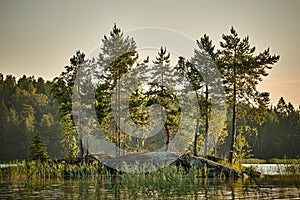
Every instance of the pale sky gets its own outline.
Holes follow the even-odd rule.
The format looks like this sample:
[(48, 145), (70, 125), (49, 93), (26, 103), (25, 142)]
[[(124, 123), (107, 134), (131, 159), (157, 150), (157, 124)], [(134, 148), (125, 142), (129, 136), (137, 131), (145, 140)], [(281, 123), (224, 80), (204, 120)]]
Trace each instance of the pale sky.
[(269, 75), (259, 86), (260, 91), (270, 91), (272, 103), (276, 104), (282, 95), (286, 101), (291, 101), (297, 108), (300, 104), (300, 69), (298, 48), (300, 44), (300, 0), (282, 0), (230, 1), (170, 0), (129, 0), (123, 1), (109, 0), (105, 1), (99, 0), (92, 1), (62, 0), (53, 0), (49, 1), (37, 0), (0, 0), (0, 73), (13, 75), (18, 78), (24, 74), (51, 80), (60, 74), (64, 67), (78, 49), (87, 54), (100, 44), (103, 35), (107, 35), (115, 22), (124, 32), (135, 28), (152, 27), (160, 27), (178, 31), (195, 40), (199, 39), (205, 33), (209, 35), (218, 48), (222, 33), (228, 34), (230, 27), (234, 26), (241, 37), (249, 35), (251, 44), (255, 46), (259, 52), (270, 46), (271, 53), (281, 55), (280, 61), (269, 71)]

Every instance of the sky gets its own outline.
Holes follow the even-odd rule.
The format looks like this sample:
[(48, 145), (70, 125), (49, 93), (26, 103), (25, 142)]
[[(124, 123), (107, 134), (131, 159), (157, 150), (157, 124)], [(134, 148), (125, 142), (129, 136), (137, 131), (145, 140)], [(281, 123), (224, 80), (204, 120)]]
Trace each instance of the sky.
[(84, 1), (74, 0), (53, 0), (49, 1), (43, 0), (0, 0), (0, 73), (5, 75), (12, 74), (18, 78), (24, 75), (38, 77), (50, 80), (59, 75), (78, 49), (87, 54), (100, 44), (104, 35), (108, 35), (115, 22), (123, 31), (146, 27), (160, 27), (177, 31), (196, 41), (205, 34), (209, 35), (218, 49), (222, 34), (228, 34), (232, 25), (241, 37), (249, 35), (251, 44), (257, 48), (258, 53), (269, 47), (272, 54), (280, 55), (280, 61), (274, 65), (268, 76), (258, 86), (259, 90), (270, 92), (272, 104), (276, 104), (281, 96), (296, 107), (300, 106), (300, 66), (298, 62), (300, 41), (300, 0), (258, 0), (250, 1), (230, 0), (226, 1), (176, 0), (129, 0), (125, 1), (109, 0), (88, 0)]

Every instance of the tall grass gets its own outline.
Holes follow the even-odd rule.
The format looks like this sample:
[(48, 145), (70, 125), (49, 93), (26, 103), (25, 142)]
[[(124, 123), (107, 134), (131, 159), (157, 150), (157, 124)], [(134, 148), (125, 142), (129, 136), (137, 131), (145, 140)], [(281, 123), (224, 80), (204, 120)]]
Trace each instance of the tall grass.
[[(102, 195), (106, 195), (102, 198), (114, 198), (117, 196), (124, 198), (137, 199), (145, 197), (150, 197), (162, 199), (173, 196), (192, 195), (197, 193), (202, 189), (206, 191), (206, 195), (212, 197), (216, 195), (211, 188), (215, 187), (215, 185), (219, 185), (222, 179), (221, 177), (211, 178), (207, 178), (206, 174), (207, 170), (193, 168), (187, 171), (183, 170), (182, 168), (178, 168), (174, 165), (168, 166), (159, 170), (148, 173), (121, 173), (111, 174), (103, 165), (79, 165), (61, 164), (50, 162), (34, 162), (25, 161), (18, 163), (9, 163), (12, 164), (17, 164), (17, 166), (2, 168), (0, 170), (0, 181), (9, 180), (16, 182), (21, 182), (25, 185), (29, 185), (36, 181), (44, 181), (48, 182), (55, 181), (64, 182), (68, 179), (79, 183), (80, 185), (78, 193), (83, 197), (88, 196), (91, 188), (101, 196)], [(106, 192), (100, 195), (103, 188), (107, 191), (112, 192), (113, 196)]]
[(59, 180), (63, 179), (86, 178), (93, 178), (93, 179), (97, 178), (99, 174), (103, 169), (98, 166), (92, 165), (82, 165), (62, 164), (56, 163), (49, 161), (50, 162), (30, 161), (25, 160), (21, 162), (11, 162), (7, 164), (7, 167), (0, 168), (0, 180), (38, 180), (55, 179), (59, 179)]
[(220, 194), (213, 193), (217, 190), (212, 189), (219, 186), (223, 180), (223, 176), (212, 178), (208, 178), (207, 174), (208, 170), (205, 170), (197, 168), (191, 168), (190, 170), (186, 171), (181, 168), (177, 168), (175, 165), (171, 165), (162, 169), (148, 173), (132, 174), (134, 173), (124, 173), (120, 175), (123, 190), (131, 192), (124, 198), (130, 198), (137, 199), (141, 198), (142, 193), (148, 197), (159, 199), (163, 199), (167, 197), (176, 197), (184, 195), (184, 196), (189, 195), (193, 196), (194, 195), (198, 196), (199, 191), (206, 191), (206, 195), (212, 197)]

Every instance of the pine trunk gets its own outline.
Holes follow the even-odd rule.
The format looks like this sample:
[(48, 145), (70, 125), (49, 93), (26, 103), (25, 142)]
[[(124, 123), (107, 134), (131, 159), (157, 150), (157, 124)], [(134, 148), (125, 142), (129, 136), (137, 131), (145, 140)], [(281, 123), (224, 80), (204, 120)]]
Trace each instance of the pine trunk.
[(236, 84), (236, 68), (234, 65), (234, 80), (233, 93), (233, 97), (232, 114), (232, 127), (231, 138), (231, 142), (229, 156), (229, 162), (232, 163), (233, 163), (233, 156), (235, 140), (236, 130), (236, 95), (237, 91)]

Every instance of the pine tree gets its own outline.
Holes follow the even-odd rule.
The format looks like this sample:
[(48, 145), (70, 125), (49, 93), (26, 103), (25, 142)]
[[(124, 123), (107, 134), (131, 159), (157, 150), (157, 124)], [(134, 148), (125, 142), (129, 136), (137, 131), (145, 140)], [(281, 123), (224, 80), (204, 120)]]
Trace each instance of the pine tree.
[(176, 70), (184, 76), (189, 82), (192, 86), (194, 92), (196, 96), (198, 105), (197, 108), (197, 115), (195, 131), (194, 138), (193, 152), (194, 156), (198, 156), (198, 148), (200, 129), (200, 119), (202, 116), (200, 113), (200, 107), (202, 104), (202, 99), (203, 101), (202, 94), (201, 89), (202, 89), (204, 85), (204, 81), (202, 76), (199, 70), (196, 69), (195, 64), (195, 60), (194, 63), (182, 57), (179, 57), (178, 64), (176, 68)]
[[(154, 65), (152, 66), (147, 65), (145, 72), (151, 75), (148, 78), (149, 84), (149, 88), (145, 93), (146, 107), (148, 107), (155, 104), (159, 104), (161, 106), (159, 112), (155, 115), (160, 115), (159, 119), (163, 119), (163, 114), (166, 113), (166, 121), (162, 130), (156, 136), (148, 138), (145, 143), (150, 144), (158, 148), (163, 145), (165, 146), (165, 150), (168, 151), (171, 139), (175, 134), (178, 130), (180, 117), (179, 101), (174, 93), (176, 89), (176, 77), (177, 77), (175, 68), (171, 66), (170, 61), (170, 53), (167, 53), (166, 48), (161, 47), (155, 60), (152, 61)], [(164, 144), (159, 144), (161, 139), (162, 135), (165, 135)]]
[(238, 114), (237, 106), (239, 102), (246, 102), (254, 106), (263, 108), (268, 102), (268, 93), (259, 93), (256, 87), (259, 82), (262, 81), (262, 77), (268, 76), (267, 70), (272, 68), (271, 65), (274, 65), (279, 59), (279, 55), (271, 55), (269, 49), (268, 49), (254, 56), (255, 48), (250, 46), (248, 35), (242, 39), (238, 36), (236, 30), (232, 27), (229, 35), (222, 34), (223, 41), (220, 42), (220, 49), (215, 52), (212, 47), (212, 43), (206, 34), (201, 40), (203, 46), (210, 54), (222, 73), (227, 96), (227, 102), (231, 107), (232, 114), (231, 125), (231, 141), (230, 146), (229, 161), (233, 163), (234, 145), (238, 130), (237, 125)]
[(155, 60), (153, 60), (153, 63), (154, 65), (150, 71), (151, 73), (151, 77), (152, 81), (162, 86), (166, 86), (174, 81), (172, 78), (174, 77), (173, 72), (175, 72), (171, 69), (170, 64), (170, 53), (167, 53), (166, 48), (161, 47)]
[[(99, 69), (100, 75), (96, 77), (99, 81), (95, 96), (96, 98), (96, 110), (98, 119), (103, 132), (107, 135), (108, 138), (116, 143), (116, 156), (120, 156), (120, 149), (122, 141), (121, 136), (121, 131), (118, 125), (120, 122), (120, 115), (121, 109), (120, 105), (121, 97), (121, 88), (118, 81), (130, 70), (137, 59), (136, 45), (134, 39), (129, 37), (125, 37), (120, 29), (115, 24), (108, 38), (105, 34), (102, 44), (101, 51), (96, 59), (97, 60), (97, 64), (102, 69)], [(114, 91), (116, 91), (115, 99), (114, 100), (116, 103), (116, 115), (115, 120), (111, 113), (111, 98)]]
[[(197, 118), (194, 139), (194, 144), (193, 149), (194, 155), (198, 155), (198, 143), (204, 142), (203, 155), (206, 156), (209, 150), (209, 146), (215, 146), (217, 141), (215, 141), (218, 137), (220, 133), (217, 129), (221, 126), (217, 124), (215, 120), (220, 120), (221, 114), (224, 109), (222, 97), (222, 81), (219, 74), (218, 70), (209, 54), (209, 52), (214, 50), (214, 47), (209, 47), (212, 49), (204, 49), (200, 41), (197, 39), (197, 44), (198, 48), (194, 50), (194, 55), (190, 60), (180, 57), (176, 68), (188, 81), (192, 87), (192, 91), (196, 96), (198, 104), (197, 109)], [(200, 133), (202, 133), (204, 141), (202, 141), (200, 137)], [(214, 125), (210, 127), (208, 125), (214, 122)], [(211, 130), (216, 129), (213, 131)]]
[[(60, 157), (59, 154), (61, 148), (58, 137), (60, 136), (59, 126), (59, 122), (56, 116), (57, 108), (53, 103), (53, 98), (49, 93), (51, 85), (51, 81), (44, 82), (41, 77), (37, 82), (32, 75), (31, 77), (22, 76), (16, 83), (16, 78), (10, 75), (6, 75), (6, 80), (0, 73), (0, 107), (3, 108), (3, 113), (0, 118), (0, 129), (1, 127), (0, 135), (2, 139), (1, 143), (4, 150), (0, 157), (1, 160), (22, 160), (29, 156), (30, 150), (29, 148), (35, 132), (39, 132), (44, 139), (44, 143), (47, 144), (49, 152), (51, 152), (51, 156)], [(45, 115), (53, 116), (53, 122), (50, 127), (42, 122)]]

